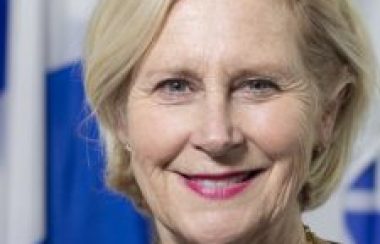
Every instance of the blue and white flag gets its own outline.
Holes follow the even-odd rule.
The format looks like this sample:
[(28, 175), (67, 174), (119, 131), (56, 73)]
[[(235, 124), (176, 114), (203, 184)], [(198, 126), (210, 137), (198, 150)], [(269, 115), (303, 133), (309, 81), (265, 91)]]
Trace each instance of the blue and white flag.
[(106, 188), (104, 182), (104, 155), (100, 146), (95, 121), (89, 115), (84, 96), (81, 63), (84, 36), (87, 23), (96, 0), (57, 0), (50, 2), (47, 13), (48, 23), (48, 33), (47, 37), (49, 49), (47, 50), (48, 64), (46, 76), (46, 127), (47, 197), (46, 226), (47, 230), (46, 243), (63, 244), (72, 243), (77, 244), (86, 243), (99, 244), (118, 243), (141, 244), (149, 243), (148, 224), (134, 209), (130, 202), (109, 192)]
[(40, 0), (1, 0), (1, 7), (1, 46), (7, 39), (9, 47), (1, 49), (8, 53), (1, 53), (1, 71), (8, 73), (0, 81), (0, 109), (0, 133), (5, 133), (0, 138), (1, 148), (5, 151), (0, 156), (0, 243), (11, 244), (32, 244), (36, 243), (73, 244), (92, 243), (96, 244), (123, 243), (137, 244), (148, 243), (150, 239), (147, 221), (138, 214), (127, 200), (109, 192), (106, 188), (103, 180), (104, 163), (95, 121), (88, 118), (88, 109), (84, 101), (81, 65), (81, 53), (86, 25), (96, 0), (52, 0), (47, 2)]
[(350, 243), (363, 244), (380, 244), (380, 144), (379, 142), (373, 150), (368, 152), (368, 154), (357, 162), (349, 175), (350, 182), (347, 189), (346, 197), (345, 222), (348, 233), (348, 239)]

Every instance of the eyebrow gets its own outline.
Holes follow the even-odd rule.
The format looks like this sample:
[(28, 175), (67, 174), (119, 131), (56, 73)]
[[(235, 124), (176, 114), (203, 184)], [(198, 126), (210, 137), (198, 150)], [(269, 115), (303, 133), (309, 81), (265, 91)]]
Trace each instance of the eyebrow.
[(290, 80), (294, 79), (295, 75), (293, 71), (288, 67), (284, 67), (280, 65), (262, 65), (248, 68), (241, 68), (236, 69), (229, 73), (228, 72), (228, 77), (232, 80), (245, 79), (257, 77), (263, 77), (274, 78), (282, 80)]
[(201, 80), (203, 78), (202, 77), (199, 72), (193, 70), (188, 68), (174, 67), (170, 68), (158, 69), (151, 70), (146, 73), (146, 77), (149, 78), (151, 78), (155, 76), (162, 76), (169, 75), (179, 77), (184, 77), (193, 79), (197, 80)]
[[(250, 67), (236, 68), (231, 71), (223, 70), (222, 72), (231, 80), (235, 80), (247, 78), (258, 77), (263, 77), (281, 78), (286, 80), (293, 79), (295, 76), (294, 72), (288, 67), (284, 67), (283, 65), (271, 64), (260, 64), (258, 65), (253, 65)], [(203, 76), (199, 70), (186, 67), (177, 66), (177, 67), (160, 68), (156, 69), (150, 70), (146, 73), (146, 78), (151, 78), (155, 76), (164, 76), (169, 75), (179, 77), (184, 77), (196, 80), (202, 80)]]

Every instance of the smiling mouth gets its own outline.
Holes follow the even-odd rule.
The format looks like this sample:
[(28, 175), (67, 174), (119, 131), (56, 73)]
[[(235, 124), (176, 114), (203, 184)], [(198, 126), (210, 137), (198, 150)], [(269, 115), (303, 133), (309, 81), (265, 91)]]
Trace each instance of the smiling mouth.
[(200, 196), (204, 198), (215, 200), (223, 200), (232, 198), (243, 192), (253, 181), (256, 178), (265, 170), (263, 169), (259, 169), (255, 170), (243, 171), (236, 172), (232, 172), (220, 174), (187, 174), (179, 173), (183, 180), (184, 180), (185, 186)]

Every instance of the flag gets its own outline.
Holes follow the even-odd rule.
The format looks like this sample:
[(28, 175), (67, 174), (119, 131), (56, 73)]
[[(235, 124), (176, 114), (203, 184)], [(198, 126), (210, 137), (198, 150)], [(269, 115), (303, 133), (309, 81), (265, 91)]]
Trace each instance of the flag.
[(380, 165), (380, 145), (379, 143), (374, 152), (372, 152), (366, 157), (360, 161), (357, 162), (357, 166), (350, 177), (352, 180), (347, 190), (346, 199), (346, 204), (345, 221), (349, 236), (350, 243), (363, 244), (380, 244)]
[(47, 63), (46, 74), (46, 98), (45, 102), (46, 120), (46, 185), (46, 230), (45, 243), (62, 244), (72, 243), (77, 244), (86, 243), (97, 244), (120, 243), (140, 244), (149, 243), (150, 239), (148, 221), (137, 213), (131, 203), (123, 197), (113, 193), (106, 188), (104, 181), (105, 158), (99, 137), (95, 119), (91, 117), (89, 108), (86, 104), (84, 95), (82, 69), (82, 59), (83, 41), (87, 24), (93, 7), (97, 2), (93, 0), (59, 0), (50, 2), (46, 9), (47, 26), (47, 46), (50, 48), (46, 50)]
[[(40, 0), (1, 0), (1, 7), (1, 48), (8, 53), (1, 53), (0, 106), (0, 133), (5, 133), (0, 138), (0, 145), (4, 152), (0, 154), (0, 243), (11, 244), (58, 243), (92, 243), (96, 244), (121, 243), (141, 244), (150, 242), (149, 222), (136, 212), (131, 202), (107, 189), (103, 178), (105, 162), (95, 120), (89, 117), (89, 110), (84, 98), (82, 70), (82, 59), (83, 39), (88, 19), (96, 0), (53, 0), (48, 2)], [(7, 39), (9, 44), (7, 48), (3, 45)]]

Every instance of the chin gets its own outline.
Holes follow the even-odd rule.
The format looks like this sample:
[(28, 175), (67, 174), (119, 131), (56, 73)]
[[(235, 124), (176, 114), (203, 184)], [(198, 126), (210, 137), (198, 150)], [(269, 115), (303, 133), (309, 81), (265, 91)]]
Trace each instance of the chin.
[(222, 226), (211, 226), (213, 227), (207, 226), (197, 226), (193, 226), (188, 229), (186, 227), (181, 229), (182, 233), (179, 234), (180, 238), (184, 240), (180, 243), (200, 243), (198, 244), (209, 243), (221, 244), (228, 243), (239, 243), (238, 241), (242, 239), (241, 233), (237, 232), (236, 228), (226, 228)]
[(209, 243), (213, 244), (236, 243), (244, 243), (244, 241), (248, 236), (255, 232), (255, 225), (252, 220), (248, 224), (242, 216), (242, 214), (235, 213), (234, 211), (213, 211), (215, 212), (192, 214), (190, 214), (186, 217), (181, 219), (177, 226), (179, 239), (183, 239), (180, 243)]

